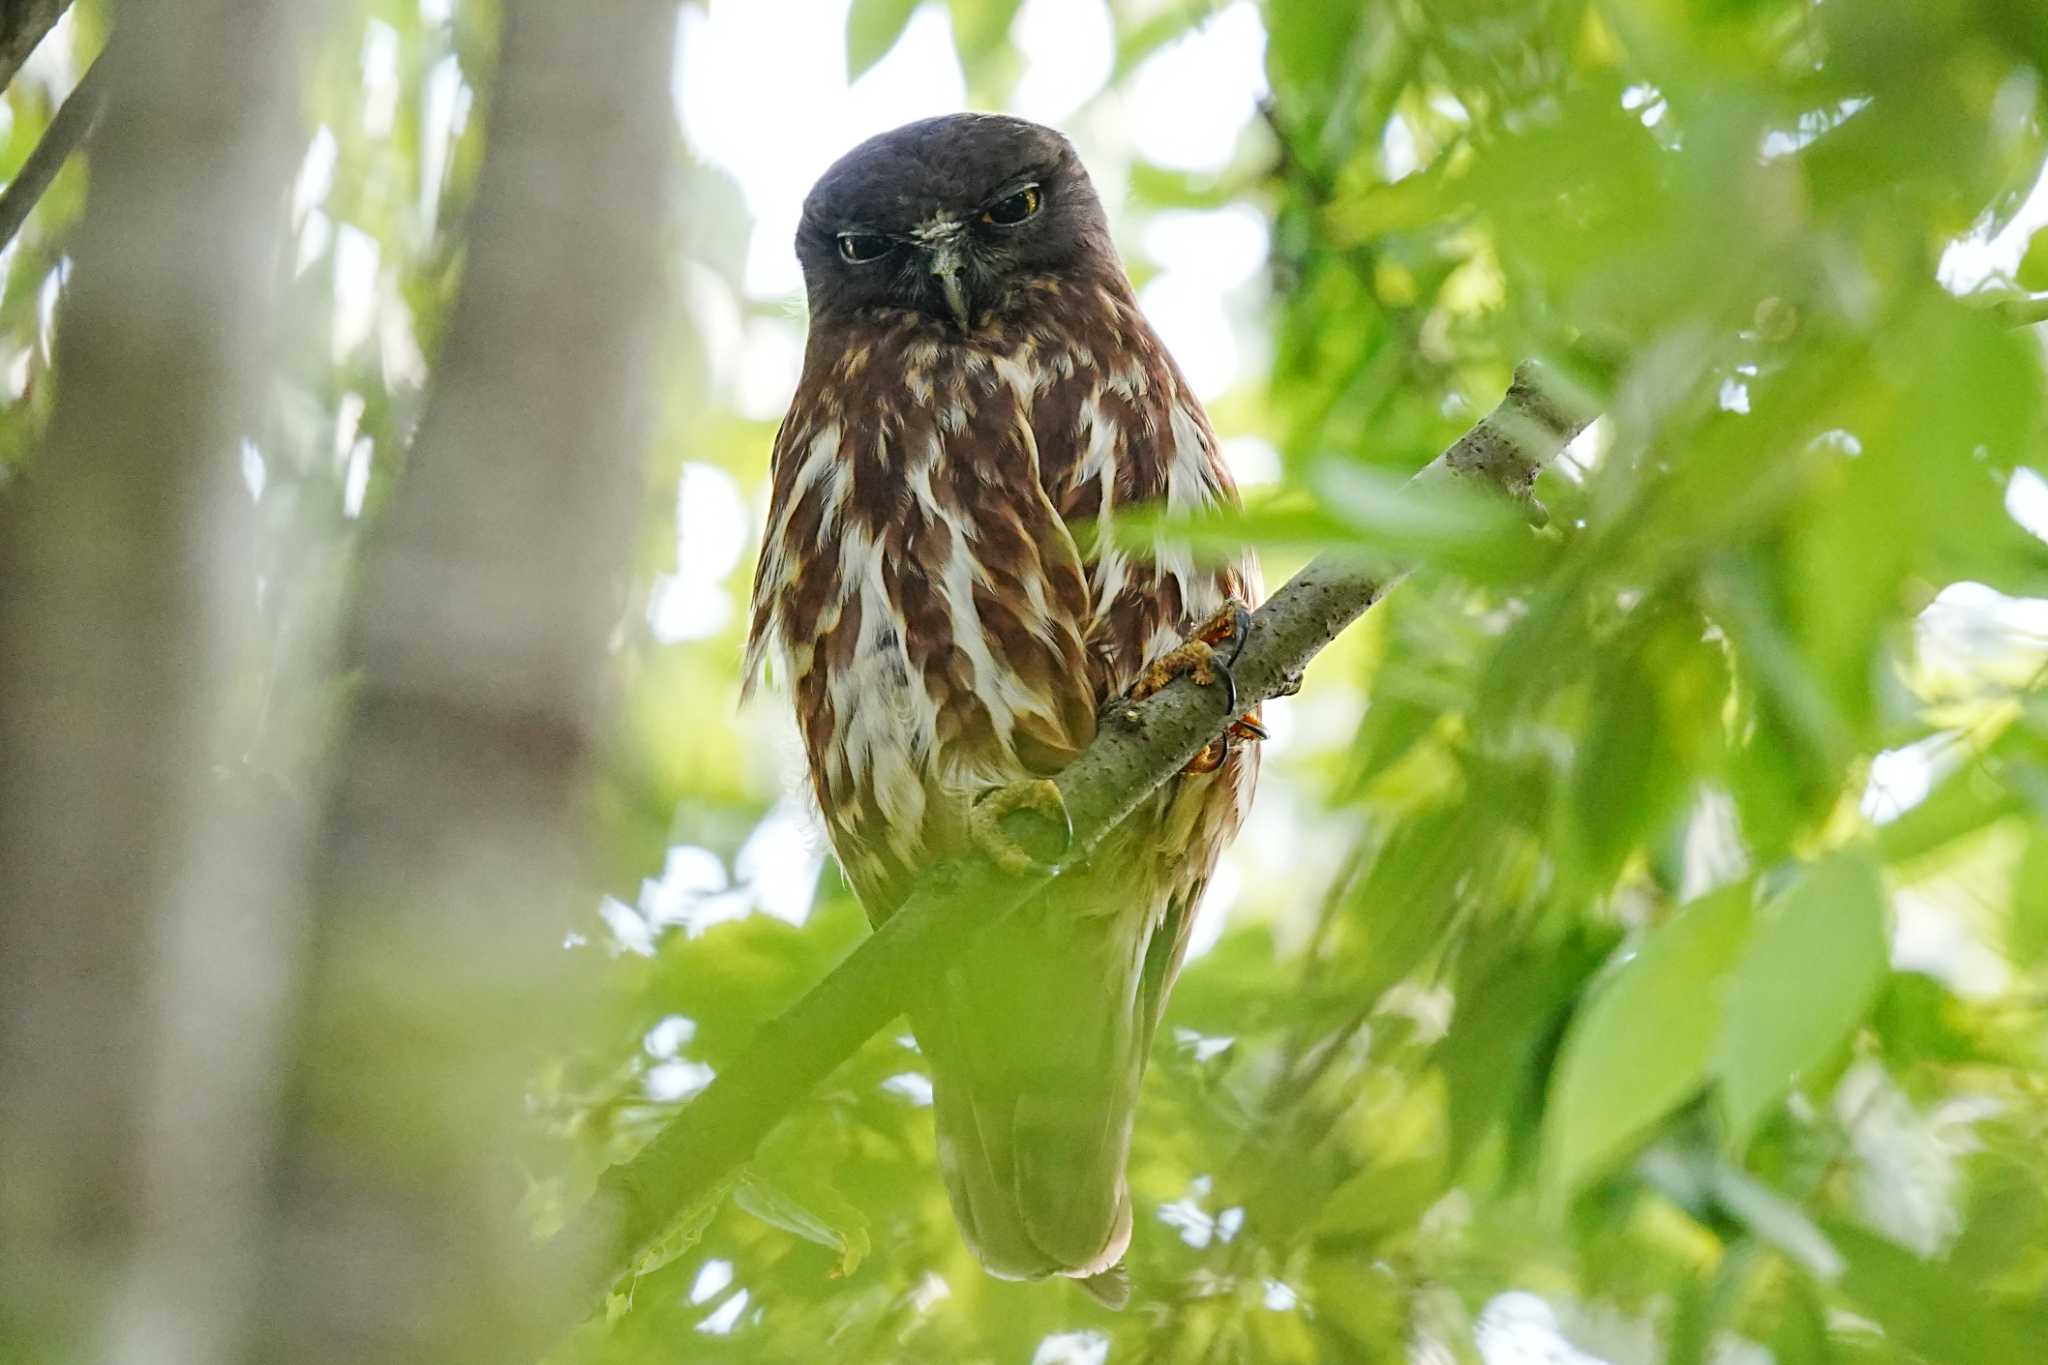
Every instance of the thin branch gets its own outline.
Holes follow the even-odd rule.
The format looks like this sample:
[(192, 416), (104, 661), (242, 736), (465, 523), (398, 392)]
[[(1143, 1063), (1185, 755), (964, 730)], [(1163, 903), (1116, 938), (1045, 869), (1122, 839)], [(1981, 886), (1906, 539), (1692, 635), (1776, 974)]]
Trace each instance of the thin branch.
[[(782, 1116), (887, 1022), (982, 931), (1041, 887), (1049, 876), (1006, 877), (979, 860), (941, 864), (888, 920), (801, 1000), (760, 1030), (743, 1053), (635, 1157), (605, 1172), (592, 1199), (550, 1247), (569, 1276), (578, 1265), (601, 1277), (585, 1284), (591, 1298), (627, 1271), (678, 1214), (710, 1199)], [(1071, 860), (1077, 861), (1223, 729), (1229, 719), (1221, 692), (1180, 680), (1143, 702), (1111, 707), (1092, 746), (1056, 779), (1072, 819)], [(1244, 649), (1233, 667), (1240, 708), (1297, 690), (1307, 662), (1380, 597), (1388, 584), (1351, 555), (1327, 551), (1298, 573), (1257, 611)], [(1590, 415), (1568, 410), (1535, 369), (1524, 366), (1499, 406), (1417, 477), (1469, 477), (1525, 499), (1538, 469), (1583, 429)]]
[(2030, 295), (2018, 294), (2002, 298), (1988, 305), (1989, 309), (2005, 326), (2015, 328), (2037, 325), (2048, 321), (2048, 293)]
[(71, 0), (6, 0), (0, 6), (0, 91), (10, 85), (22, 66), (69, 6)]
[(0, 191), (0, 250), (12, 241), (73, 152), (84, 142), (97, 122), (106, 101), (106, 54), (102, 52), (65, 100), (14, 179)]

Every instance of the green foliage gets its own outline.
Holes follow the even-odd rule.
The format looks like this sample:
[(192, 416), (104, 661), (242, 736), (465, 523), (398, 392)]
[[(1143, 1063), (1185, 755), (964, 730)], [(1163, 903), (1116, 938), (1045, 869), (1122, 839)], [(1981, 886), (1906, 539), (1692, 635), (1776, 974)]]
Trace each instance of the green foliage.
[[(1277, 706), (1258, 806), (1230, 866), (1229, 922), (1187, 969), (1158, 1040), (1134, 1141), (1133, 1306), (1113, 1316), (1067, 1285), (994, 1282), (965, 1253), (938, 1178), (922, 1058), (887, 1029), (794, 1112), (722, 1197), (687, 1210), (557, 1357), (564, 1362), (1054, 1360), (1061, 1334), (1100, 1333), (1112, 1361), (1502, 1360), (1503, 1295), (1534, 1293), (1584, 1350), (1614, 1362), (1708, 1360), (1748, 1343), (1783, 1364), (2023, 1362), (2039, 1353), (2048, 1283), (2048, 548), (2006, 509), (2048, 471), (2040, 332), (2006, 328), (1989, 297), (2048, 288), (2048, 229), (2016, 234), (1988, 274), (1952, 244), (1994, 240), (2026, 201), (2048, 147), (2048, 19), (2014, 0), (1495, 0), (1466, 4), (1265, 2), (1267, 103), (1207, 171), (1146, 161), (1121, 130), (1140, 75), (1226, 7), (1116, 0), (1110, 83), (1068, 120), (1086, 148), (1112, 148), (1111, 211), (1134, 272), (1153, 274), (1160, 216), (1251, 206), (1273, 229), (1265, 275), (1229, 299), (1257, 364), (1210, 406), (1224, 437), (1265, 437), (1283, 467), (1238, 516), (1173, 527), (1200, 552), (1258, 543), (1272, 584), (1311, 551), (1338, 544), (1411, 575)], [(660, 348), (657, 454), (614, 644), (619, 698), (589, 810), (612, 921), (565, 907), (578, 962), (611, 1001), (608, 1029), (569, 1037), (532, 1097), (558, 1165), (534, 1172), (536, 1207), (558, 1222), (603, 1169), (688, 1112), (689, 1094), (866, 932), (850, 892), (801, 840), (772, 699), (736, 710), (745, 553), (713, 585), (727, 612), (679, 638), (647, 624), (676, 556), (674, 513), (685, 466), (755, 519), (774, 424), (737, 395), (731, 355), (793, 321), (791, 302), (747, 296), (746, 202), (728, 174), (692, 161), (685, 126), (676, 177), (681, 304)], [(294, 790), (316, 763), (345, 687), (302, 634), (337, 602), (407, 447), (459, 273), (482, 120), (448, 123), (436, 81), (488, 96), (495, 10), (463, 2), (445, 24), (405, 0), (335, 6), (308, 63), (307, 127), (334, 139), (333, 184), (298, 213), (279, 269), (281, 391), (263, 432), (264, 639), (235, 760)], [(1606, 414), (1535, 489), (1544, 514), (1402, 481), (1494, 405), (1515, 362), (1537, 357)], [(0, 484), (19, 474), (49, 406), (43, 310), (84, 185), (67, 172), (9, 257), (0, 320), (17, 395), (0, 420)], [(999, 107), (1019, 85), (1015, 0), (939, 4), (974, 103)], [(897, 48), (918, 0), (852, 0), (844, 64), (857, 77)], [(9, 94), (0, 173), (19, 167), (51, 113), (48, 92), (25, 80)], [(369, 245), (375, 326), (349, 326), (336, 282)], [(365, 94), (366, 48), (395, 50), (387, 109)]]
[(2025, 1358), (2039, 1345), (2038, 1324), (2030, 1324), (1986, 1301), (1978, 1286), (1940, 1265), (1927, 1262), (1892, 1243), (1853, 1226), (1837, 1224), (1827, 1228), (1832, 1241), (1848, 1262), (1841, 1284), (1848, 1296), (1902, 1346), (1936, 1365), (1996, 1365)]
[(1716, 1080), (1732, 1148), (1743, 1149), (1759, 1120), (1801, 1079), (1830, 1058), (1867, 1014), (1887, 969), (1887, 932), (1882, 891), (1875, 868), (1859, 856), (1843, 855), (1816, 867), (1766, 911), (1730, 981), (1720, 1006), (1723, 1018), (1710, 1068)]
[[(1611, 1361), (1706, 1360), (1747, 1341), (1785, 1362), (2021, 1360), (2048, 1280), (2041, 992), (2048, 963), (2048, 650), (2039, 633), (2048, 551), (2004, 510), (2020, 471), (2045, 467), (2041, 349), (1957, 290), (1954, 239), (1990, 240), (2026, 199), (2048, 145), (2043, 32), (2014, 7), (1621, 0), (1456, 6), (1264, 5), (1270, 102), (1217, 172), (1132, 161), (1119, 234), (1148, 278), (1151, 215), (1252, 203), (1274, 224), (1263, 318), (1272, 363), (1212, 405), (1220, 430), (1270, 437), (1285, 471), (1238, 515), (1171, 527), (1200, 553), (1259, 543), (1272, 581), (1310, 551), (1339, 544), (1409, 578), (1314, 667), (1270, 754), (1228, 928), (1186, 971), (1155, 1055), (1134, 1144), (1133, 1308), (1113, 1317), (1066, 1286), (991, 1282), (966, 1257), (939, 1188), (918, 1059), (905, 1038), (878, 1037), (786, 1122), (687, 1252), (632, 1284), (632, 1307), (574, 1358), (784, 1360), (1056, 1359), (1063, 1333), (1100, 1333), (1117, 1361), (1498, 1359), (1507, 1291), (1542, 1294), (1563, 1333)], [(724, 1066), (748, 1031), (819, 976), (860, 927), (831, 873), (802, 930), (754, 917), (658, 935), (650, 957), (619, 960), (625, 1027), (564, 1104), (587, 1171), (688, 1107), (646, 1096), (664, 1066)], [(677, 695), (725, 697), (726, 653), (641, 651), (633, 740), (610, 776), (625, 877), (645, 876), (675, 844), (733, 857), (773, 793), (758, 764), (678, 715)], [(1541, 515), (1400, 483), (1494, 404), (1514, 362), (1534, 355), (1571, 379), (1607, 416), (1537, 488)], [(1022, 70), (1007, 42), (1017, 5), (946, 6), (974, 98), (999, 105)], [(1114, 5), (1116, 92), (1221, 7)], [(896, 44), (915, 6), (857, 0), (847, 19), (848, 69), (867, 70)], [(764, 426), (681, 415), (719, 465), (757, 481)], [(2043, 290), (2038, 235), (1981, 287)], [(631, 1043), (672, 1014), (694, 1030), (672, 1059)]]
[(847, 71), (849, 78), (857, 78), (887, 55), (899, 39), (921, 0), (855, 0), (848, 12), (846, 32)]
[(2048, 227), (2034, 233), (2016, 274), (2015, 280), (2022, 288), (2033, 291), (2048, 291)]
[(1653, 933), (1590, 993), (1562, 1046), (1545, 1108), (1545, 1185), (1554, 1198), (1567, 1198), (1636, 1144), (1644, 1131), (1707, 1082), (1723, 1015), (1720, 1001), (1743, 950), (1752, 919), (1751, 886), (1741, 882), (1684, 909)]

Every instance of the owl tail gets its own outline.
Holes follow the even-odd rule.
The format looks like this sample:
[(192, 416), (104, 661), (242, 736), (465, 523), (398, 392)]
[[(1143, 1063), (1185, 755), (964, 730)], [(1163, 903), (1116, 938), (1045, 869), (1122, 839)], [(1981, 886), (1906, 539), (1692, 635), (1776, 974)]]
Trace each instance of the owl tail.
[(990, 1273), (1006, 1278), (1072, 1277), (1112, 1307), (1129, 1293), (1119, 1263), (1131, 1237), (1132, 1207), (1125, 1172), (1148, 1030), (1139, 1021), (1145, 916), (1072, 913), (1070, 905), (1041, 902), (1023, 907), (992, 928), (949, 975), (936, 1003), (914, 1013), (913, 1022), (933, 1070), (940, 1165), (964, 1238)]

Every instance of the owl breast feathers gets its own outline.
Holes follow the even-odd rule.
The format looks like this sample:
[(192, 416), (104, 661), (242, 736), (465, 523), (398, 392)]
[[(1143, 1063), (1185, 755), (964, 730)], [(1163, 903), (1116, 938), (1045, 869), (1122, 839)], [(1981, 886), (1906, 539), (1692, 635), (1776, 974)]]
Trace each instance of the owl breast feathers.
[[(1119, 544), (1119, 517), (1198, 511), (1237, 499), (1204, 412), (1138, 309), (1085, 172), (1063, 136), (1020, 119), (963, 114), (916, 123), (864, 143), (827, 172), (807, 201), (796, 245), (806, 273), (811, 321), (801, 382), (774, 446), (769, 521), (755, 580), (747, 668), (751, 680), (772, 651), (791, 690), (818, 803), (834, 850), (873, 921), (887, 917), (922, 867), (963, 847), (969, 803), (993, 787), (1058, 772), (1093, 739), (1098, 709), (1229, 600), (1256, 597), (1256, 567), (1248, 559), (1200, 566), (1183, 545), (1159, 539), (1138, 554)], [(990, 931), (911, 1021), (934, 1076), (942, 1171), (965, 1237), (991, 1272), (1009, 1277), (1075, 1276), (1103, 1294), (1131, 1236), (1125, 1173), (1139, 1079), (1203, 886), (1250, 800), (1257, 757), (1240, 747), (1215, 772), (1172, 781), (1095, 852)]]

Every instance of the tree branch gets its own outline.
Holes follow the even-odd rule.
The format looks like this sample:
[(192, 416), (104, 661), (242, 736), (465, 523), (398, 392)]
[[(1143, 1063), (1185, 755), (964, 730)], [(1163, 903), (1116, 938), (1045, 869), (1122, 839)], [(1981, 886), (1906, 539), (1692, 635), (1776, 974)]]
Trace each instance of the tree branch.
[(59, 109), (16, 176), (0, 192), (0, 250), (12, 241), (72, 153), (83, 143), (97, 121), (106, 99), (106, 53), (102, 53), (79, 81)]
[[(989, 925), (1031, 896), (1050, 876), (1007, 877), (977, 859), (934, 867), (895, 914), (785, 1014), (763, 1026), (742, 1054), (632, 1159), (606, 1171), (589, 1203), (557, 1237), (549, 1253), (605, 1277), (585, 1286), (591, 1298), (624, 1273), (677, 1215), (712, 1196), (785, 1113), (904, 1007), (904, 1003)], [(1220, 691), (1181, 679), (1143, 702), (1112, 707), (1090, 748), (1056, 779), (1073, 821), (1071, 860), (1079, 860), (1151, 793), (1174, 775), (1229, 721)], [(1326, 552), (1300, 571), (1254, 614), (1250, 634), (1234, 667), (1240, 709), (1297, 690), (1307, 662), (1382, 595), (1387, 583), (1346, 553)], [(1524, 365), (1500, 405), (1417, 477), (1467, 477), (1525, 499), (1538, 470), (1582, 430), (1591, 416), (1567, 407), (1543, 372)]]
[(28, 58), (69, 6), (71, 0), (5, 0), (0, 5), (0, 91), (5, 91)]
[(1996, 300), (1987, 306), (2001, 323), (2012, 328), (2028, 327), (2048, 322), (2048, 293), (2035, 294), (2016, 294)]

